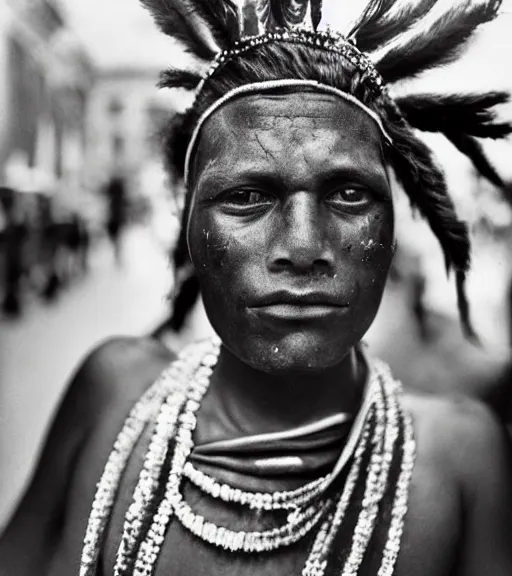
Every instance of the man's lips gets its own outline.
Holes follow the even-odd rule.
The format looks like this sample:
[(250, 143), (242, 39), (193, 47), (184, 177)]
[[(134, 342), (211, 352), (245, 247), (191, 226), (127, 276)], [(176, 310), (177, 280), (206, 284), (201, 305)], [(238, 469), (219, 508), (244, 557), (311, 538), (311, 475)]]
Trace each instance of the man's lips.
[(337, 314), (346, 309), (346, 307), (329, 305), (313, 304), (307, 305), (287, 304), (283, 303), (253, 308), (259, 315), (270, 317), (277, 319), (290, 320), (320, 319)]
[(347, 308), (347, 304), (341, 303), (339, 297), (323, 292), (304, 292), (300, 293), (287, 291), (270, 294), (263, 297), (256, 303), (249, 307), (254, 311), (260, 315), (272, 318), (286, 320), (296, 320), (319, 319), (338, 314)]
[(257, 298), (249, 307), (253, 308), (288, 305), (298, 307), (311, 307), (315, 306), (322, 307), (347, 307), (347, 304), (341, 301), (339, 296), (334, 295), (331, 293), (317, 291), (313, 292), (277, 291)]

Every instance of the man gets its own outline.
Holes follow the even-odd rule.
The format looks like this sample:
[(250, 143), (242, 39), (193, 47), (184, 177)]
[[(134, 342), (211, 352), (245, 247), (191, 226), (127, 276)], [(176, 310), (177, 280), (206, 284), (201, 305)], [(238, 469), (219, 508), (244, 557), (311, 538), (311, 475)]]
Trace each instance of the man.
[(0, 208), (5, 218), (5, 224), (0, 232), (0, 245), (3, 263), (2, 270), (3, 295), (2, 310), (5, 315), (15, 317), (20, 316), (23, 310), (22, 286), (26, 263), (25, 251), (28, 232), (27, 225), (20, 216), (19, 200), (15, 191), (9, 188), (0, 187)]
[[(359, 343), (376, 315), (394, 252), (394, 217), (389, 171), (391, 166), (432, 224), (457, 274), (461, 312), (467, 332), (471, 331), (463, 291), (467, 237), (442, 186), (442, 176), (406, 124), (357, 49), (341, 37), (285, 27), (288, 8), (296, 24), (300, 1), (263, 11), (262, 20), (282, 26), (221, 50), (184, 127), (188, 153), (183, 164), (188, 192), (188, 240), (191, 257), (200, 280), (206, 311), (222, 342), (203, 343), (188, 350), (167, 370), (173, 354), (146, 339), (117, 341), (101, 346), (78, 372), (59, 411), (33, 482), (0, 544), (0, 565), (6, 575), (45, 574), (227, 575), (324, 574), (463, 576), (512, 574), (512, 556), (509, 539), (512, 526), (512, 461), (505, 433), (485, 408), (471, 401), (403, 394), (385, 366), (368, 358)], [(187, 39), (187, 46), (204, 56), (214, 40), (230, 43), (243, 18), (232, 3), (197, 3), (191, 13), (180, 3), (148, 3), (163, 29)], [(388, 22), (387, 8), (377, 3), (358, 26), (360, 39), (382, 16)], [(191, 82), (191, 73), (168, 73), (170, 83)], [(436, 42), (454, 32), (436, 24)]]
[(120, 174), (114, 174), (108, 183), (105, 189), (105, 193), (108, 205), (108, 219), (106, 225), (107, 233), (113, 247), (117, 264), (120, 264), (122, 260), (122, 234), (127, 222), (127, 202), (126, 185), (124, 177)]

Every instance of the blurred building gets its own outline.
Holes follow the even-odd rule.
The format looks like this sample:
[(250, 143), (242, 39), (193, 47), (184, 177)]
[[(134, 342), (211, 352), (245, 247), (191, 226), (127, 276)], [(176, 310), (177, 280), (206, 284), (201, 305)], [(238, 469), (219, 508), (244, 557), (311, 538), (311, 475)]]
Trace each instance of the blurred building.
[(67, 25), (63, 15), (54, 0), (0, 0), (0, 182), (23, 191), (36, 191), (48, 193), (64, 188), (66, 193), (77, 187), (83, 175), (86, 140), (86, 112), (89, 92), (93, 81), (93, 68), (86, 54)]
[(158, 70), (143, 69), (115, 68), (104, 70), (99, 74), (91, 95), (88, 117), (89, 128), (88, 141), (88, 164), (95, 177), (100, 181), (108, 177), (113, 171), (122, 170), (134, 177), (143, 169), (147, 162), (160, 155), (160, 135), (162, 130), (175, 113), (177, 101), (157, 89)]
[(166, 249), (174, 242), (177, 231), (177, 214), (179, 209), (181, 190), (171, 184), (163, 166), (162, 147), (162, 133), (173, 117), (187, 106), (185, 98), (175, 91), (162, 91), (157, 88), (159, 70), (150, 67), (142, 68), (117, 67), (103, 70), (98, 74), (91, 96), (88, 112), (88, 153), (87, 157), (88, 173), (99, 196), (111, 178), (121, 175), (127, 185), (127, 192), (132, 212), (141, 212), (146, 222), (155, 232), (159, 240)]

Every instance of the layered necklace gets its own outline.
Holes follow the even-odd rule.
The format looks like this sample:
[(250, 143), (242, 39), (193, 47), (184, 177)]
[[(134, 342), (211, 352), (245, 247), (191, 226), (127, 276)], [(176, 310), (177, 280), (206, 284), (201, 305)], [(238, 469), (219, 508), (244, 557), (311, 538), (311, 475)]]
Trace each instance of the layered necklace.
[[(82, 554), (80, 576), (94, 576), (119, 484), (129, 458), (147, 425), (156, 422), (130, 506), (125, 516), (121, 543), (117, 552), (114, 576), (153, 576), (169, 524), (174, 517), (188, 532), (208, 545), (227, 551), (242, 553), (268, 553), (291, 545), (311, 534), (313, 539), (301, 576), (324, 576), (329, 562), (329, 554), (350, 506), (357, 506), (357, 519), (341, 571), (341, 576), (357, 576), (370, 543), (385, 494), (392, 494), (389, 525), (375, 576), (392, 576), (398, 555), (415, 455), (415, 446), (411, 421), (400, 405), (401, 388), (384, 363), (376, 362), (372, 365), (366, 395), (340, 459), (332, 472), (294, 490), (271, 492), (250, 492), (222, 483), (194, 467), (189, 458), (194, 447), (193, 434), (197, 422), (196, 415), (209, 385), (211, 375), (219, 354), (220, 342), (216, 340), (189, 346), (138, 402), (129, 415), (116, 441), (98, 486), (88, 524)], [(276, 518), (286, 514), (286, 520), (270, 529), (257, 531), (242, 531), (219, 525), (195, 512), (184, 498), (182, 487), (185, 479), (213, 500), (246, 508), (258, 515), (262, 510)], [(336, 486), (342, 468), (350, 465), (342, 486)], [(354, 495), (358, 486), (364, 489), (358, 503)], [(392, 463), (398, 467), (398, 473), (391, 474)]]

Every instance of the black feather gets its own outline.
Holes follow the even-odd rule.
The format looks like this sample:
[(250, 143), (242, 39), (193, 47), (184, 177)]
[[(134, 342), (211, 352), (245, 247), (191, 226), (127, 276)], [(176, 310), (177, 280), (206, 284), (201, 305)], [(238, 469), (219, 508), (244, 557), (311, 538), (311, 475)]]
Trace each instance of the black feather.
[(455, 269), (459, 311), (464, 332), (470, 337), (475, 337), (471, 324), (468, 305), (464, 290), (465, 275), (470, 266), (470, 243), (467, 225), (457, 217), (454, 205), (449, 195), (444, 175), (434, 161), (431, 151), (413, 132), (406, 122), (401, 118), (397, 109), (392, 104), (386, 106), (382, 116), (387, 130), (394, 144), (390, 147), (390, 159), (398, 179), (409, 198), (412, 206), (418, 209), (429, 225), (440, 244), (444, 254), (447, 270)]
[(500, 3), (495, 0), (487, 1), (481, 4), (473, 5), (470, 0), (460, 2), (451, 10), (435, 21), (433, 25), (414, 36), (407, 44), (394, 47), (389, 50), (376, 65), (384, 80), (389, 84), (404, 78), (410, 78), (430, 68), (451, 62), (457, 57), (462, 48), (478, 26), (493, 19), (496, 15)]
[(445, 133), (445, 135), (459, 151), (469, 158), (476, 169), (483, 177), (496, 186), (502, 188), (504, 184), (503, 180), (488, 159), (480, 143), (474, 138), (465, 134), (450, 132)]
[(322, 12), (323, 0), (311, 0), (311, 16), (313, 27), (316, 30), (321, 21), (322, 17)]
[(396, 0), (370, 0), (365, 9), (357, 21), (356, 21), (348, 35), (349, 37), (355, 35), (364, 27), (370, 28), (374, 26), (384, 18), (392, 9), (396, 2)]
[(466, 273), (458, 271), (455, 275), (456, 290), (457, 296), (457, 301), (461, 325), (463, 332), (467, 339), (475, 344), (481, 344), (480, 338), (479, 338), (472, 325), (470, 311), (470, 307), (465, 288), (466, 282)]
[(485, 94), (453, 94), (443, 95), (423, 94), (396, 98), (396, 102), (407, 121), (414, 127), (423, 131), (434, 132), (446, 132), (451, 131), (468, 134), (477, 137), (498, 139), (506, 136), (512, 132), (512, 125), (505, 122), (496, 122), (496, 115), (492, 107), (509, 101), (509, 95), (505, 92), (490, 92)]
[(231, 47), (233, 43), (240, 39), (241, 34), (238, 10), (232, 0), (194, 0), (195, 10), (209, 25), (213, 34), (221, 49), (227, 49)]
[[(358, 48), (364, 52), (371, 52), (383, 46), (397, 36), (414, 25), (420, 19), (431, 10), (438, 0), (420, 0), (420, 2), (405, 7), (393, 14), (391, 9), (383, 13), (367, 22), (362, 22), (360, 27), (356, 33), (356, 39)], [(392, 8), (393, 4), (389, 7)]]
[(482, 138), (487, 138), (496, 140), (505, 138), (511, 134), (512, 134), (512, 123), (508, 122), (497, 123), (489, 123), (483, 124), (479, 126), (474, 126), (471, 132), (471, 136)]
[(309, 6), (309, 0), (293, 0), (293, 5), (290, 0), (266, 0), (270, 3), (270, 8), (273, 18), (273, 23), (280, 28), (290, 28), (294, 26), (303, 23), (307, 14)]
[(161, 73), (158, 85), (159, 88), (183, 88), (189, 90), (194, 90), (201, 81), (201, 76), (198, 74), (190, 71), (184, 70), (169, 69)]
[[(198, 12), (195, 3), (190, 0), (140, 0), (143, 6), (150, 11), (156, 23), (163, 33), (177, 40), (182, 43), (185, 49), (201, 59), (208, 61), (212, 60), (216, 53), (205, 39), (204, 28), (198, 18)], [(206, 23), (202, 20), (203, 25)]]

